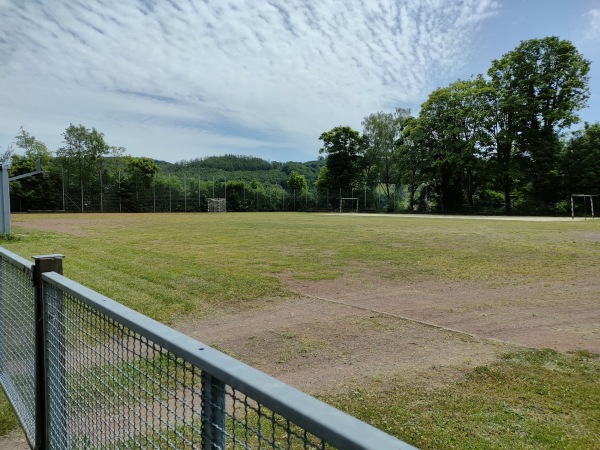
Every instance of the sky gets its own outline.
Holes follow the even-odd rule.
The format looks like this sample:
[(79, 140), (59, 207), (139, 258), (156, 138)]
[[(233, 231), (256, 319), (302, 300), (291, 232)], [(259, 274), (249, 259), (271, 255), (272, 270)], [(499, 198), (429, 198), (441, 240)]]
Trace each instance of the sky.
[(410, 108), (415, 116), (432, 90), (487, 71), (493, 60), (514, 49), (522, 40), (555, 36), (571, 41), (591, 63), (589, 106), (579, 112), (582, 121), (600, 122), (600, 0), (111, 0), (0, 0), (0, 151), (7, 150), (22, 127), (54, 152), (62, 146), (62, 135), (70, 123), (100, 130), (109, 145), (126, 147), (126, 154), (173, 162), (224, 154), (254, 156), (277, 162), (317, 160), (319, 153), (321, 132), (346, 124), (361, 132), (363, 118), (378, 111), (392, 112), (395, 107)]

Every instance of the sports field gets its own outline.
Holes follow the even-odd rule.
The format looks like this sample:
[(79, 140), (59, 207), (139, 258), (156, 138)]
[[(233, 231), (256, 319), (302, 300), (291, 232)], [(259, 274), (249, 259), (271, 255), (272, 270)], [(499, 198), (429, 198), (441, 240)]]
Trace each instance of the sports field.
[[(374, 215), (279, 213), (195, 214), (13, 215), (14, 238), (1, 244), (21, 256), (56, 253), (65, 254), (65, 275), (325, 400), (421, 448), (600, 448), (600, 360), (600, 220), (552, 221)], [(3, 397), (0, 401), (0, 436), (13, 426)]]

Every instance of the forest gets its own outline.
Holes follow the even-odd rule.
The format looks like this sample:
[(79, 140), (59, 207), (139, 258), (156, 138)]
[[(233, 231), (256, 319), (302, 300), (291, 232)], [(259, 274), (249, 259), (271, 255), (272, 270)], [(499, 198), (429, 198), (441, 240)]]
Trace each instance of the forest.
[(416, 117), (408, 110), (400, 107), (391, 112), (374, 112), (364, 118), (361, 132), (347, 126), (338, 126), (315, 137), (315, 150), (320, 146), (318, 160), (307, 162), (270, 162), (257, 157), (226, 154), (172, 163), (127, 155), (126, 148), (108, 145), (101, 131), (81, 125), (70, 124), (63, 133), (63, 145), (53, 153), (23, 127), (2, 156), (2, 162), (11, 161), (10, 175), (15, 176), (33, 171), (39, 158), (44, 174), (11, 182), (11, 206), (13, 211), (207, 211), (211, 198), (227, 198), (227, 210), (341, 210), (344, 198), (351, 209), (394, 212), (421, 212), (481, 214), (565, 214), (571, 193), (600, 195), (600, 122), (584, 124), (577, 129), (578, 111), (585, 107), (590, 94), (588, 72), (591, 65), (570, 42), (554, 37), (522, 41), (518, 47), (492, 62), (487, 74), (456, 81), (431, 92)]

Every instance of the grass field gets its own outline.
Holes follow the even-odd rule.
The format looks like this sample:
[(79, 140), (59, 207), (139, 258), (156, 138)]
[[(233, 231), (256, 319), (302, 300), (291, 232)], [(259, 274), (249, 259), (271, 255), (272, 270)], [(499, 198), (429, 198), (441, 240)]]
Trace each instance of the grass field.
[[(600, 302), (598, 272), (600, 261), (600, 220), (557, 222), (417, 218), (323, 214), (264, 213), (100, 215), (13, 215), (14, 238), (1, 244), (22, 257), (62, 252), (67, 276), (152, 317), (188, 332), (243, 360), (315, 394), (329, 402), (421, 448), (600, 448), (600, 395), (598, 350), (600, 346)], [(4, 398), (0, 396), (0, 435), (16, 426)], [(317, 372), (317, 380), (304, 380), (303, 370)], [(228, 334), (218, 330), (225, 323), (240, 331)], [(321, 367), (343, 365), (332, 376)], [(272, 323), (277, 314), (290, 320), (277, 326)], [(440, 330), (421, 325), (421, 321), (441, 326)], [(514, 324), (526, 320), (518, 330)]]

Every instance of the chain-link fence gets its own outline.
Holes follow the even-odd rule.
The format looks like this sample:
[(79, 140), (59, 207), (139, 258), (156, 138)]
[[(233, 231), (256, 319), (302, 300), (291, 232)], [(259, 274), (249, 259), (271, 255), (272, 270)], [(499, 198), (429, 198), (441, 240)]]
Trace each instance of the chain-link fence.
[[(205, 212), (210, 210), (210, 202), (214, 199), (225, 199), (227, 211), (332, 211), (337, 212), (392, 211), (401, 209), (404, 201), (404, 191), (401, 187), (389, 198), (376, 187), (319, 190), (315, 188), (303, 190), (284, 189), (279, 186), (261, 186), (255, 189), (238, 186), (218, 189), (213, 198), (213, 192), (192, 186), (186, 190), (162, 186), (154, 186), (148, 189), (130, 194), (124, 194), (115, 190), (103, 193), (89, 193), (75, 189), (68, 189), (64, 192), (62, 209), (69, 212)], [(14, 211), (18, 211), (18, 206), (13, 206)]]
[(34, 443), (35, 429), (36, 392), (35, 385), (36, 365), (34, 287), (32, 281), (33, 263), (8, 252), (0, 247), (0, 382), (12, 404), (16, 414), (30, 443)]
[[(37, 262), (33, 271), (42, 284), (43, 312), (35, 309), (36, 288), (32, 288), (31, 265), (27, 266), (14, 255), (1, 248), (0, 280), (2, 288), (0, 302), (0, 369), (2, 384), (16, 410), (24, 407), (25, 413), (19, 415), (32, 446), (55, 449), (105, 448), (116, 449), (296, 449), (407, 449), (412, 447), (358, 420), (232, 358), (68, 279), (55, 272), (39, 273)], [(43, 323), (44, 367), (34, 368), (36, 345), (31, 335), (38, 313)], [(38, 410), (31, 399), (38, 398), (40, 389), (45, 391), (46, 404)], [(35, 383), (34, 371), (44, 372), (42, 388)], [(29, 309), (26, 315), (14, 310), (17, 304)], [(18, 327), (23, 328), (22, 336), (11, 333)]]

